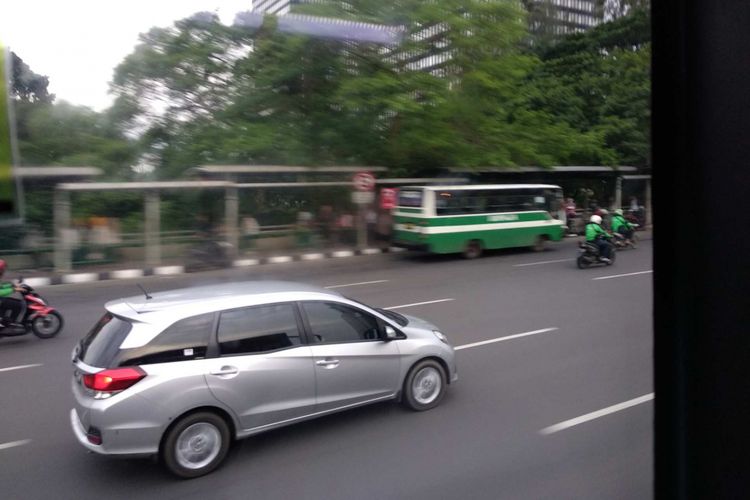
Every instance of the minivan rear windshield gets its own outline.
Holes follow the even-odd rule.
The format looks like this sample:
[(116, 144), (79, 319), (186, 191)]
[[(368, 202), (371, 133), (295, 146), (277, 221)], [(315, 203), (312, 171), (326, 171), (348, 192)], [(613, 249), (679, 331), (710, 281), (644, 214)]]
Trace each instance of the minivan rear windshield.
[(81, 348), (79, 352), (79, 359), (88, 365), (100, 368), (109, 368), (117, 356), (120, 346), (132, 328), (132, 324), (128, 321), (106, 312), (87, 335), (81, 342)]

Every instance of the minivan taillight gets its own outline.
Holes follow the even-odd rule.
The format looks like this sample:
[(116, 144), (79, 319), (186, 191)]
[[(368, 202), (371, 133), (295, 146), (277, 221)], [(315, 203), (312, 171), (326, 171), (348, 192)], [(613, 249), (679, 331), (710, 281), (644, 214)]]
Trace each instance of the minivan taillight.
[(83, 382), (86, 387), (95, 391), (102, 392), (118, 392), (127, 389), (145, 377), (146, 373), (139, 367), (126, 367), (120, 368), (104, 370), (95, 374), (88, 374), (83, 376)]

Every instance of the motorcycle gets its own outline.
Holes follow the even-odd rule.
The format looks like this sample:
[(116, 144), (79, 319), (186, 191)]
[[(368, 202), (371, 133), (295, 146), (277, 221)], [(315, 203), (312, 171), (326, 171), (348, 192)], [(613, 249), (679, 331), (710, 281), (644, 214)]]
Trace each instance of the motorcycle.
[(16, 316), (22, 319), (17, 323), (7, 323), (0, 330), (0, 337), (5, 337), (18, 336), (32, 333), (39, 338), (44, 339), (48, 339), (57, 335), (62, 329), (64, 325), (64, 321), (61, 314), (47, 303), (30, 285), (23, 283), (23, 279), (19, 278), (18, 283), (22, 289), (21, 294), (23, 298), (22, 302), (22, 312)]
[(186, 266), (186, 272), (192, 272), (202, 270), (231, 267), (232, 261), (230, 254), (232, 245), (227, 242), (208, 239), (190, 248), (188, 252)]
[(636, 233), (637, 229), (637, 224), (633, 224), (634, 228), (631, 238), (627, 238), (623, 235), (617, 232), (613, 232), (613, 243), (617, 249), (623, 249), (630, 248), (634, 249), (638, 246), (639, 238)]
[(578, 268), (583, 269), (587, 268), (593, 265), (610, 265), (614, 263), (616, 255), (616, 246), (611, 245), (609, 262), (606, 262), (601, 259), (600, 253), (598, 247), (593, 243), (582, 241), (579, 245), (579, 255), (577, 259), (577, 264)]
[(625, 220), (632, 224), (635, 228), (636, 231), (643, 231), (645, 228), (644, 211), (645, 210), (641, 209), (637, 211), (629, 210), (624, 216)]

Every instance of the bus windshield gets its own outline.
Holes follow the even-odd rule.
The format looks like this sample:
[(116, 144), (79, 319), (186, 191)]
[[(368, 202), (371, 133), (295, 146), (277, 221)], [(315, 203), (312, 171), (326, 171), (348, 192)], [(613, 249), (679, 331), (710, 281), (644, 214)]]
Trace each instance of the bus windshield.
[(407, 207), (421, 207), (423, 198), (423, 190), (414, 189), (412, 190), (399, 190), (398, 199), (398, 206)]

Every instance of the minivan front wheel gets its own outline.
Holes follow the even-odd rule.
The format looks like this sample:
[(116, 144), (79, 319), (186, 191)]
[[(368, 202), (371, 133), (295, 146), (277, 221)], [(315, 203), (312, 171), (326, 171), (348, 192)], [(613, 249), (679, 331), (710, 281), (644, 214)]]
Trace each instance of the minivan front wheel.
[(170, 472), (182, 478), (195, 478), (209, 473), (219, 466), (227, 454), (230, 443), (230, 433), (228, 425), (220, 416), (209, 412), (200, 412), (189, 415), (176, 423), (168, 432), (164, 441), (162, 452), (162, 457), (165, 465)]
[(446, 376), (444, 369), (439, 363), (433, 360), (423, 360), (414, 366), (408, 374), (404, 383), (403, 394), (403, 402), (409, 408), (416, 411), (423, 411), (433, 408), (439, 404), (445, 394)]

